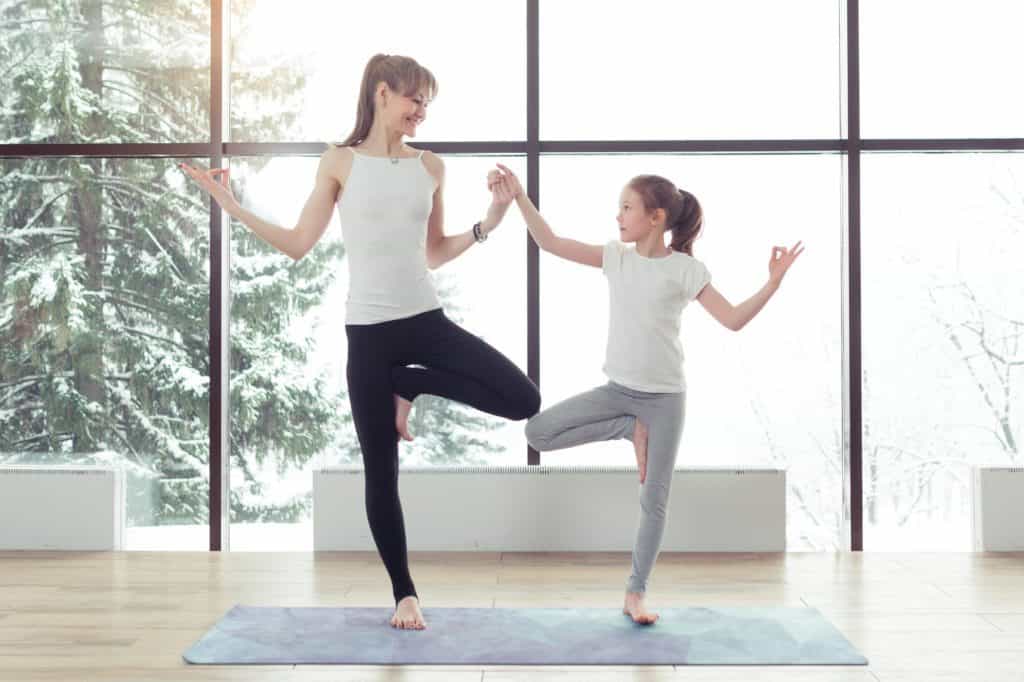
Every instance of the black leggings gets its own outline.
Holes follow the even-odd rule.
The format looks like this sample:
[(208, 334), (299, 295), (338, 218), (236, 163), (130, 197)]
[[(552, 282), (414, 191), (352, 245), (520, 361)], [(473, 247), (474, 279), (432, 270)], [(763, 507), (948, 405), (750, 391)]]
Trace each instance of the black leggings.
[[(348, 356), (346, 371), (351, 409), (365, 468), (365, 502), (370, 529), (392, 583), (395, 602), (416, 593), (408, 566), (405, 530), (398, 490), (398, 435), (395, 425), (394, 393), (410, 401), (423, 393), (444, 397), (511, 420), (528, 419), (539, 411), (541, 400), (537, 387), (515, 364), (481, 339), (458, 326), (438, 308), (414, 316), (367, 325), (346, 325)], [(405, 366), (410, 364), (423, 365), (419, 368)]]

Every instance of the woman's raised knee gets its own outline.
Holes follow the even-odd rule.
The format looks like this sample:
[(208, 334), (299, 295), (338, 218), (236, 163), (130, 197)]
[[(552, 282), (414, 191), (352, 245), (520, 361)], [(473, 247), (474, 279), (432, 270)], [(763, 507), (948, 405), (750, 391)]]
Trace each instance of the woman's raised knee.
[(515, 421), (531, 418), (539, 412), (541, 403), (541, 398), (539, 390), (531, 382), (528, 388), (525, 389), (523, 397), (518, 401), (514, 410), (509, 414), (508, 418)]

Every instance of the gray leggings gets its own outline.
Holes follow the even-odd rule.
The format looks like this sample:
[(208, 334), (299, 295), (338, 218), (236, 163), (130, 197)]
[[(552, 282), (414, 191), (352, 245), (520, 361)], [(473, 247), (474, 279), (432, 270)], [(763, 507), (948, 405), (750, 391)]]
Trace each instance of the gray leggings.
[(685, 393), (652, 393), (635, 390), (610, 381), (606, 384), (569, 398), (538, 413), (528, 420), (525, 429), (527, 441), (538, 451), (557, 450), (591, 442), (624, 438), (631, 441), (637, 418), (648, 428), (647, 474), (640, 490), (641, 509), (632, 559), (632, 572), (627, 583), (629, 592), (645, 592), (648, 580), (658, 554), (664, 532), (671, 482), (685, 417)]

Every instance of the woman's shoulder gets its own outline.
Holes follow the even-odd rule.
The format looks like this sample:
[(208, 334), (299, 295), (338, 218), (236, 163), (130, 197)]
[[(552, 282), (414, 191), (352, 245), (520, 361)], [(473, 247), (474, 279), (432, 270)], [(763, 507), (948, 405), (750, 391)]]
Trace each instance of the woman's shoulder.
[(351, 147), (344, 146), (340, 143), (329, 142), (326, 149), (321, 157), (321, 163), (326, 165), (332, 175), (338, 181), (340, 185), (344, 186), (350, 173), (355, 155)]
[(440, 156), (429, 150), (420, 150), (410, 147), (421, 159), (424, 167), (439, 186), (442, 182), (445, 174), (445, 166)]
[(410, 146), (409, 149), (417, 155), (421, 157), (425, 165), (432, 170), (435, 169), (442, 171), (444, 170), (444, 164), (442, 159), (440, 156), (429, 150), (419, 150)]
[(350, 158), (354, 155), (354, 151), (353, 147), (340, 142), (328, 142), (325, 154), (341, 158)]

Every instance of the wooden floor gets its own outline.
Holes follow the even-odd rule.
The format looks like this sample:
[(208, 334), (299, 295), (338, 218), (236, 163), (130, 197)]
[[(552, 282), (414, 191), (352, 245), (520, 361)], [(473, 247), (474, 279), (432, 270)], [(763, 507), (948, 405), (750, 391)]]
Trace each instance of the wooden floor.
[[(382, 566), (374, 553), (66, 553), (0, 552), (0, 680), (170, 680), (325, 681), (480, 682), (661, 680), (912, 681), (1024, 681), (1024, 554), (662, 554), (648, 594), (651, 606), (811, 605), (822, 611), (871, 661), (868, 667), (462, 667), (282, 666), (210, 667), (185, 665), (180, 655), (234, 604), (309, 606), (324, 605), (387, 606), (391, 596)], [(629, 554), (429, 554), (412, 554), (413, 573), (425, 607), (620, 606)]]

